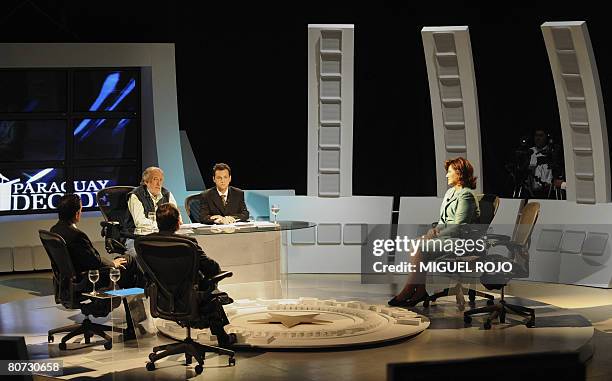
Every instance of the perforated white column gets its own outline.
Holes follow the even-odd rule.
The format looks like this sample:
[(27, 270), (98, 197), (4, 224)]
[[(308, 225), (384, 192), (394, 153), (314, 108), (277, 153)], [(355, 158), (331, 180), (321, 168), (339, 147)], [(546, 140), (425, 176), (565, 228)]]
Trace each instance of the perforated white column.
[(586, 23), (582, 20), (572, 22), (546, 22), (541, 26), (554, 80), (562, 130), (567, 184), (567, 199), (586, 204), (610, 202), (610, 169), (606, 122), (600, 83), (597, 67)]
[(352, 140), (353, 118), (353, 88), (354, 32), (353, 25), (308, 25), (308, 79), (309, 83), (308, 102), (308, 175), (307, 192), (308, 196), (329, 197), (352, 196)]
[(474, 68), (468, 26), (452, 26), (450, 27), (424, 27), (421, 32), (423, 41), (429, 84), (433, 123), (436, 155), (436, 167), (437, 193), (438, 197), (442, 197), (448, 188), (444, 170), (442, 164), (446, 159), (462, 156), (466, 158), (473, 164), (477, 179), (477, 190), (482, 191), (482, 174), (479, 119), (477, 95)]

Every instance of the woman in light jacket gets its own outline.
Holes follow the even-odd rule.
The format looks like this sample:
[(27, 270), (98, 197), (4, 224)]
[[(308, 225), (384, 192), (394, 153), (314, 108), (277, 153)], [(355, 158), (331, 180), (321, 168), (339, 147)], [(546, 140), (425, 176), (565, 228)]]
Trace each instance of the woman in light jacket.
[[(454, 159), (446, 160), (444, 166), (447, 172), (446, 177), (450, 187), (444, 197), (440, 210), (440, 216), (438, 224), (430, 230), (421, 238), (427, 240), (438, 239), (443, 241), (447, 239), (460, 238), (461, 224), (468, 224), (477, 223), (480, 213), (478, 203), (473, 191), (476, 186), (476, 179), (473, 175), (473, 167), (469, 161), (461, 156)], [(410, 273), (403, 290), (387, 303), (392, 306), (413, 306), (427, 299), (428, 295), (425, 287), (426, 277), (426, 272), (421, 272), (419, 263), (423, 260), (427, 261), (450, 253), (442, 251), (422, 252), (418, 250), (415, 255), (411, 257), (411, 263), (416, 265), (416, 271)], [(439, 245), (432, 245), (439, 248)]]

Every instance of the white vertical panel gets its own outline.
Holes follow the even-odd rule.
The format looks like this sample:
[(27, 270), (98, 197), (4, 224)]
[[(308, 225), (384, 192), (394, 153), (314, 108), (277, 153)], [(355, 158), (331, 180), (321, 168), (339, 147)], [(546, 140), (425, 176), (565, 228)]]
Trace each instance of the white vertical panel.
[(567, 199), (586, 204), (611, 202), (610, 183), (610, 168), (606, 121), (600, 82), (596, 63), (586, 23), (582, 21), (570, 22), (545, 22), (541, 27), (554, 80), (563, 138), (567, 187)]
[(433, 123), (436, 155), (437, 195), (442, 198), (447, 189), (447, 183), (442, 165), (446, 159), (464, 155), (473, 165), (477, 179), (477, 190), (482, 191), (482, 171), (478, 104), (474, 69), (469, 31), (467, 26), (454, 26), (452, 27), (426, 27), (421, 30), (422, 34), (429, 84)]
[(14, 247), (13, 252), (13, 257), (14, 271), (30, 271), (34, 270), (33, 258), (32, 254), (32, 250), (31, 246), (21, 246), (19, 247)]
[[(354, 29), (353, 25), (341, 25), (308, 25), (308, 151), (307, 192), (308, 196), (329, 197), (352, 196), (353, 94)], [(339, 168), (330, 168), (329, 163), (320, 163), (321, 159), (326, 160), (339, 157)], [(336, 171), (336, 175), (329, 174)]]
[(3, 247), (1, 248), (0, 249), (0, 272), (12, 272), (13, 270), (13, 248), (9, 247)]
[(33, 265), (34, 270), (44, 270), (51, 269), (51, 263), (49, 257), (46, 252), (43, 246), (38, 246), (32, 247)]

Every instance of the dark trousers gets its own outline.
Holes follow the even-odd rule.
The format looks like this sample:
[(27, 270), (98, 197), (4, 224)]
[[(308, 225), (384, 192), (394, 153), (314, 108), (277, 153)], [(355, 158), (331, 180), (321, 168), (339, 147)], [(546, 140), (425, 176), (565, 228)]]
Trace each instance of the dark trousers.
[(213, 276), (221, 272), (220, 265), (214, 260), (210, 258), (205, 255), (200, 255), (200, 270), (206, 278)]
[(121, 277), (118, 282), (118, 286), (122, 288), (140, 287), (144, 287), (144, 278), (143, 273), (136, 261), (135, 258), (129, 255), (122, 255), (121, 257), (126, 259), (128, 261), (124, 265), (125, 269), (120, 268), (121, 272)]

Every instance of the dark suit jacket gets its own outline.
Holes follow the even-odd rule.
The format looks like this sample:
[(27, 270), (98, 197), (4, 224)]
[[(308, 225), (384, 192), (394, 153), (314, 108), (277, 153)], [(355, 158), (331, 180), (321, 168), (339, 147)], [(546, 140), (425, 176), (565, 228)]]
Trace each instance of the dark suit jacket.
[(181, 238), (187, 239), (193, 242), (196, 246), (200, 254), (199, 269), (205, 277), (209, 277), (217, 274), (221, 272), (219, 264), (215, 261), (207, 256), (204, 251), (199, 245), (197, 241), (194, 237), (176, 234), (173, 232), (165, 231), (161, 231), (157, 233), (148, 234), (147, 237), (153, 237), (158, 236), (162, 237), (175, 236)]
[(230, 186), (228, 190), (227, 204), (223, 207), (223, 201), (216, 188), (216, 186), (205, 191), (201, 195), (201, 204), (200, 217), (202, 223), (212, 224), (215, 222), (209, 218), (214, 215), (229, 216), (245, 221), (249, 218), (249, 213), (246, 206), (244, 198), (244, 192), (238, 188)]
[(49, 230), (53, 233), (59, 234), (67, 244), (67, 248), (72, 260), (76, 272), (78, 273), (92, 269), (99, 269), (103, 267), (113, 266), (112, 260), (106, 256), (101, 256), (93, 246), (87, 235), (72, 224), (65, 221), (60, 220)]

